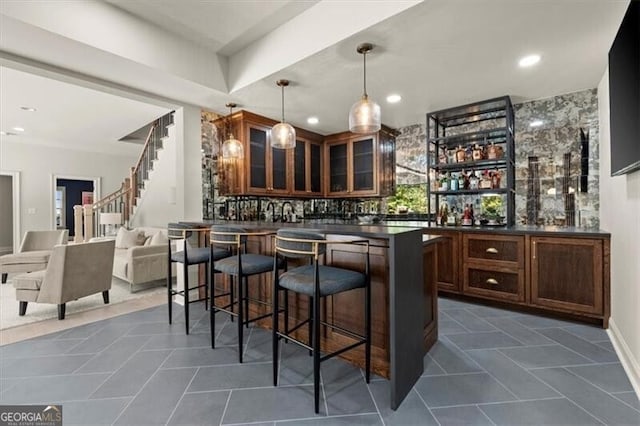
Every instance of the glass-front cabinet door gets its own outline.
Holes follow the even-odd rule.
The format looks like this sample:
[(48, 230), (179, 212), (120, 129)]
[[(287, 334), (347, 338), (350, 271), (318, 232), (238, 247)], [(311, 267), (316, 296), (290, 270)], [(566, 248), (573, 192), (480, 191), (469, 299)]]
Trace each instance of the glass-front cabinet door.
[(309, 167), (310, 171), (310, 182), (309, 184), (311, 193), (316, 194), (322, 194), (322, 159), (321, 161), (322, 153), (322, 149), (320, 144), (314, 143), (309, 143), (310, 153), (310, 163)]
[(256, 193), (266, 193), (268, 188), (267, 175), (267, 164), (268, 142), (269, 128), (248, 123), (245, 134), (249, 137), (248, 145), (249, 147), (248, 157), (246, 163), (249, 169), (248, 183), (249, 191)]
[(287, 179), (287, 155), (289, 150), (276, 148), (271, 148), (271, 160), (270, 164), (271, 184), (268, 188), (269, 193), (288, 194)]
[(292, 191), (294, 195), (317, 196), (322, 196), (322, 175), (321, 171), (322, 161), (322, 144), (304, 139), (297, 139), (296, 146), (293, 151), (293, 184)]
[(328, 193), (335, 194), (348, 193), (349, 189), (348, 182), (348, 166), (349, 158), (348, 153), (349, 144), (348, 142), (332, 144), (328, 148), (328, 158), (329, 156), (328, 166), (329, 182)]
[(353, 153), (352, 165), (352, 172), (353, 192), (367, 192), (376, 190), (374, 181), (376, 169), (375, 165), (374, 138), (368, 136), (367, 138), (353, 141), (352, 149)]

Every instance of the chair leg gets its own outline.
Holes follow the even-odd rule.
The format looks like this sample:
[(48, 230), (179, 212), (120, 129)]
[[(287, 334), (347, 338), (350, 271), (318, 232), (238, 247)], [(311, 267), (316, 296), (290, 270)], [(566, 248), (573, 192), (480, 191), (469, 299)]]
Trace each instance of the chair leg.
[(243, 319), (244, 315), (243, 302), (243, 294), (242, 277), (238, 276), (237, 278), (238, 286), (238, 351), (239, 351), (238, 355), (239, 363), (243, 363)]
[(366, 340), (365, 345), (365, 373), (366, 383), (370, 383), (371, 345), (371, 294), (370, 283), (367, 283), (365, 290), (365, 336)]
[(171, 262), (168, 262), (169, 266), (168, 265), (167, 284), (168, 308), (168, 314), (169, 324), (173, 323), (172, 322), (172, 285), (171, 266)]
[(215, 347), (215, 316), (216, 312), (215, 297), (215, 273), (213, 267), (211, 267), (210, 292), (209, 291), (211, 301), (210, 308), (210, 324), (211, 342), (211, 346), (213, 350)]
[(8, 274), (9, 273), (2, 273), (1, 276), (1, 283), (4, 284), (7, 282)]
[(19, 316), (24, 316), (26, 313), (26, 311), (28, 303), (27, 301), (19, 301)]
[[(278, 379), (278, 365), (279, 355), (278, 357), (279, 341), (278, 333), (279, 319), (278, 315), (279, 309), (279, 294), (277, 282), (277, 277), (276, 277), (273, 284), (272, 307), (272, 355), (273, 377), (273, 385), (277, 387)], [(275, 271), (276, 276), (278, 271)]]
[[(309, 346), (313, 347), (313, 339), (312, 341), (313, 335), (314, 313), (314, 308), (313, 297), (309, 297), (308, 306), (308, 316), (309, 320), (308, 325), (308, 341)], [(313, 351), (309, 351), (309, 356), (313, 355)]]
[[(230, 302), (230, 312), (234, 312), (234, 284), (234, 277), (231, 275), (229, 278), (229, 282)], [(234, 316), (230, 315), (231, 322), (234, 322)]]
[(62, 304), (58, 304), (58, 319), (60, 320), (64, 320), (65, 316), (66, 308), (66, 304), (64, 303)]
[(188, 264), (184, 263), (183, 273), (184, 281), (184, 302), (185, 324), (185, 332), (188, 336), (189, 332), (189, 293), (188, 270)]
[(205, 310), (208, 310), (209, 302), (209, 264), (205, 262)]
[(249, 294), (248, 277), (244, 277), (244, 290), (243, 290), (245, 298), (244, 303), (245, 304), (244, 308), (245, 312), (244, 311), (245, 317), (244, 319), (245, 323), (245, 327), (248, 328), (249, 326)]
[(313, 321), (314, 328), (313, 339), (313, 359), (314, 381), (314, 402), (315, 414), (319, 413), (319, 393), (320, 371), (320, 297), (314, 298)]
[(109, 304), (110, 300), (109, 299), (109, 292), (110, 291), (106, 290), (102, 292), (103, 300), (104, 304)]

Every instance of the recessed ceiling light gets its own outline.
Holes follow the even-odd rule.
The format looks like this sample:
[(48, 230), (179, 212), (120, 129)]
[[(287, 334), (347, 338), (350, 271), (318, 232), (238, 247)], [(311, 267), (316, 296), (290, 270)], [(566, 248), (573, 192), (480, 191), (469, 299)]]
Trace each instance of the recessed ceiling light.
[(24, 128), (20, 127), (13, 127), (13, 131), (14, 130), (18, 132), (24, 132), (25, 130)]
[(528, 125), (531, 127), (538, 127), (542, 125), (543, 123), (543, 121), (541, 120), (534, 120)]
[(533, 55), (529, 55), (524, 57), (519, 60), (519, 66), (522, 67), (529, 67), (534, 65), (538, 63), (541, 59), (540, 55), (535, 54)]
[(319, 123), (319, 119), (316, 117), (310, 117), (307, 119), (307, 123), (310, 124), (314, 125)]
[(20, 108), (25, 111), (31, 112), (35, 112), (36, 110), (36, 108), (24, 106), (21, 106)]
[(386, 101), (389, 103), (397, 103), (401, 101), (401, 96), (397, 94), (392, 94), (388, 96), (387, 95)]

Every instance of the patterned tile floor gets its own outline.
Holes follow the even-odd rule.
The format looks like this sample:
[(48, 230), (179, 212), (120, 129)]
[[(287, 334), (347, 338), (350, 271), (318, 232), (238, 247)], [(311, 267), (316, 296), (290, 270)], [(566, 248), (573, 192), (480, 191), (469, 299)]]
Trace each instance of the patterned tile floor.
[(291, 344), (282, 346), (279, 388), (271, 385), (270, 333), (254, 327), (246, 334), (245, 364), (237, 364), (236, 327), (221, 315), (216, 328), (217, 349), (210, 350), (208, 316), (201, 306), (193, 305), (192, 335), (185, 336), (181, 308), (176, 308), (176, 323), (167, 325), (165, 305), (81, 326), (0, 348), (0, 404), (62, 403), (65, 425), (119, 424), (142, 425), (184, 424), (335, 425), (445, 425), (477, 424), (498, 425), (640, 424), (640, 405), (605, 332), (599, 328), (440, 298), (440, 340), (424, 358), (425, 372), (397, 412), (389, 409), (387, 380), (376, 378), (367, 386), (362, 371), (336, 359), (323, 363), (321, 414), (313, 415), (312, 362), (306, 352)]

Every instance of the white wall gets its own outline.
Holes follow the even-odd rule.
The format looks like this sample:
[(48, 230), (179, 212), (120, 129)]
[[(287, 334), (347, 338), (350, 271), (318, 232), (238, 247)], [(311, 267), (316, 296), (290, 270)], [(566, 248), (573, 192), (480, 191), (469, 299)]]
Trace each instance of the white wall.
[(178, 218), (178, 206), (174, 198), (170, 200), (171, 187), (175, 192), (176, 178), (176, 125), (169, 127), (168, 137), (164, 139), (162, 150), (158, 151), (158, 159), (154, 162), (153, 169), (150, 173), (149, 180), (145, 183), (145, 187), (130, 224), (130, 227), (146, 226), (159, 227), (166, 227), (168, 223), (174, 221)]
[(13, 251), (13, 200), (12, 176), (0, 176), (0, 254)]
[(184, 107), (177, 110), (174, 115), (174, 126), (169, 128), (169, 136), (163, 143), (163, 147), (147, 182), (143, 193), (131, 222), (131, 226), (152, 226), (165, 227), (168, 223), (186, 220), (198, 221), (202, 219), (202, 173), (201, 112), (199, 108), (193, 107)]
[(600, 221), (602, 229), (611, 232), (611, 311), (610, 332), (615, 346), (639, 396), (640, 394), (640, 221), (640, 171), (621, 176), (610, 177), (610, 160), (611, 156), (610, 141), (609, 90), (608, 70), (598, 86), (600, 133)]
[(101, 194), (105, 195), (118, 189), (124, 178), (128, 175), (130, 167), (136, 162), (138, 156), (128, 156), (101, 154), (13, 142), (3, 140), (0, 146), (0, 169), (5, 170), (19, 171), (21, 175), (20, 186), (20, 229), (19, 235), (23, 235), (26, 230), (45, 230), (52, 229), (53, 202), (52, 185), (52, 175), (58, 175), (89, 178), (101, 177)]

